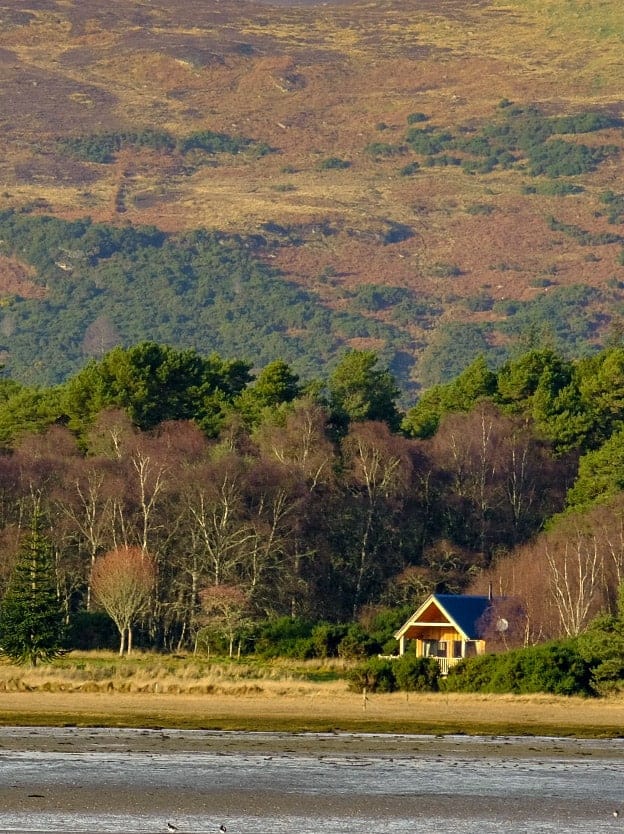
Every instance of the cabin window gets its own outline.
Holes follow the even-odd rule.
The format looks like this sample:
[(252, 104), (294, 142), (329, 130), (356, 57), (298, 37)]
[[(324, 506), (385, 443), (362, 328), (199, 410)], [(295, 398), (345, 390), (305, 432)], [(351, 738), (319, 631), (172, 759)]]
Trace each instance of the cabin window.
[(453, 658), (457, 659), (462, 657), (462, 641), (455, 640), (453, 643)]
[(423, 655), (426, 657), (447, 657), (447, 645), (446, 641), (440, 641), (428, 639), (423, 640)]
[(468, 657), (472, 657), (477, 655), (476, 647), (476, 641), (466, 641), (465, 656)]

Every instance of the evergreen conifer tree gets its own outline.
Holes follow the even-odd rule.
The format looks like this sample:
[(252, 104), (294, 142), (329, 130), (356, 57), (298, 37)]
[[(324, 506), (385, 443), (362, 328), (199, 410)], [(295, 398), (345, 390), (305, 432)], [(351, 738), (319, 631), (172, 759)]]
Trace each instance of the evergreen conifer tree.
[(65, 634), (64, 614), (55, 587), (54, 563), (51, 543), (42, 531), (42, 520), (39, 510), (35, 507), (29, 532), (23, 539), (17, 559), (12, 572), (7, 591), (0, 607), (0, 651), (18, 664), (30, 664), (34, 666), (39, 662), (49, 662), (62, 653)]

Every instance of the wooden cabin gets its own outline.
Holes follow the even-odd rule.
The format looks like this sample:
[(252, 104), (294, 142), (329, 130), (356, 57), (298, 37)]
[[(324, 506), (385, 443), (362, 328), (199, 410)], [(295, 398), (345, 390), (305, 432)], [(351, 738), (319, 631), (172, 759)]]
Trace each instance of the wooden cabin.
[(417, 657), (433, 657), (438, 661), (443, 675), (447, 674), (450, 667), (466, 657), (483, 654), (485, 650), (485, 641), (482, 631), (486, 613), (492, 605), (492, 596), (431, 594), (393, 636), (399, 641), (399, 655), (404, 655), (408, 649), (408, 641), (412, 642)]

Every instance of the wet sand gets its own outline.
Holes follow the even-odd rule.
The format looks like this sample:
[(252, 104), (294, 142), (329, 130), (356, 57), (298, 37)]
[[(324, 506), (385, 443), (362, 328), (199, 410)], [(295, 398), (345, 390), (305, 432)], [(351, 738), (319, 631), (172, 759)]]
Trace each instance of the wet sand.
[[(485, 768), (485, 772), (512, 774), (539, 763), (548, 772), (567, 762), (570, 768), (603, 767), (624, 766), (624, 742), (620, 740), (398, 735), (209, 732), (205, 731), (0, 727), (0, 761), (10, 769), (12, 778), (0, 780), (0, 806), (5, 814), (34, 815), (87, 815), (128, 814), (153, 817), (240, 817), (246, 814), (286, 817), (320, 814), (348, 818), (353, 812), (370, 818), (457, 814), (458, 798), (449, 792), (402, 792), (399, 804), (391, 791), (367, 793), (360, 784), (368, 769), (385, 768), (387, 772), (429, 762), (431, 767)], [(352, 778), (355, 792), (289, 789), (289, 779), (300, 778), (303, 767), (311, 767), (311, 773), (334, 772), (336, 780)], [(491, 817), (518, 817), (527, 813), (527, 798), (507, 796), (504, 792), (488, 796), (487, 815)], [(570, 801), (562, 797), (541, 798), (543, 815), (561, 817)], [(484, 814), (484, 802), (478, 795), (467, 794), (460, 799), (463, 815)], [(262, 776), (272, 766), (285, 768), (281, 783)], [(65, 764), (50, 772), (50, 755), (62, 754)], [(581, 803), (574, 814), (596, 815), (594, 805)], [(192, 776), (194, 762), (206, 761), (200, 781)], [(38, 757), (48, 758), (46, 773), (37, 765)], [(28, 761), (30, 769), (21, 770)]]

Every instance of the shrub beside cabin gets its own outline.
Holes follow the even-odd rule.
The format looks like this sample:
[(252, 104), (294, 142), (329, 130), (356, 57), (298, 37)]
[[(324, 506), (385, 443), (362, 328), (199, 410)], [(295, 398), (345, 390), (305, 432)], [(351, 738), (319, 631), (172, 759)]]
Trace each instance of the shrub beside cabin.
[[(394, 635), (399, 642), (399, 655), (403, 656), (408, 648), (407, 641), (414, 641), (416, 657), (433, 657), (439, 662), (441, 674), (446, 675), (449, 668), (464, 658), (484, 654), (486, 647), (485, 633), (490, 624), (493, 610), (492, 596), (432, 594), (422, 604)], [(501, 620), (498, 628), (502, 628), (505, 621)]]

